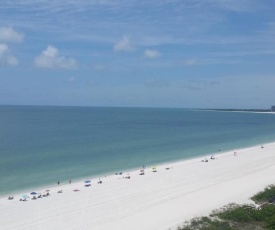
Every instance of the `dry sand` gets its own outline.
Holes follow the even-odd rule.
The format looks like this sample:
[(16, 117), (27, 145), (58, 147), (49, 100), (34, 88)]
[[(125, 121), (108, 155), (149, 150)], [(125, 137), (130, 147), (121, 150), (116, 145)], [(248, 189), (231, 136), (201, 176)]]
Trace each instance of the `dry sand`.
[[(258, 146), (237, 151), (237, 156), (234, 156), (234, 151), (227, 152), (216, 156), (216, 160), (210, 160), (206, 163), (201, 161), (204, 157), (157, 166), (157, 172), (153, 172), (149, 167), (145, 171), (145, 175), (141, 176), (138, 171), (129, 172), (131, 179), (125, 179), (126, 173), (121, 176), (110, 176), (102, 178), (103, 184), (97, 184), (97, 179), (92, 180), (91, 187), (85, 187), (83, 182), (74, 183), (51, 188), (50, 196), (35, 200), (29, 199), (25, 202), (19, 201), (21, 195), (15, 195), (14, 200), (9, 200), (5, 197), (0, 199), (0, 230), (32, 229), (39, 230), (71, 229), (116, 230), (151, 230), (156, 229), (160, 230), (175, 229), (178, 225), (191, 218), (209, 214), (213, 210), (232, 202), (239, 203), (246, 203), (251, 202), (250, 197), (268, 185), (275, 183), (275, 143), (269, 143), (262, 148)], [(60, 189), (64, 191), (60, 194), (56, 192)], [(77, 188), (80, 192), (73, 192)], [(168, 171), (165, 167), (171, 167)]]

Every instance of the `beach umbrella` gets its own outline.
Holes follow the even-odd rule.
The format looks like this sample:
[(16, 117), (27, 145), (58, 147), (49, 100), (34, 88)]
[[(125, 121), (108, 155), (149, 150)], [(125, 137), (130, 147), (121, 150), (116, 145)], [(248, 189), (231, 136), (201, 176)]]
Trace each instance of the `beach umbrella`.
[(153, 170), (156, 170), (156, 167), (152, 167)]
[(91, 183), (91, 181), (90, 180), (86, 180), (83, 182), (87, 183)]
[(38, 193), (34, 192), (29, 193), (32, 195), (36, 195)]
[(22, 198), (24, 198), (24, 199), (28, 197), (25, 193), (24, 195), (23, 193)]

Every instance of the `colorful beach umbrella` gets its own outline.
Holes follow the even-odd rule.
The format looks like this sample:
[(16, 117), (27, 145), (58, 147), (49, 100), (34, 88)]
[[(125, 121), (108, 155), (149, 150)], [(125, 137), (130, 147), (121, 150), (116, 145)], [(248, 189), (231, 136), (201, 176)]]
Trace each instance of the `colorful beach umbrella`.
[(29, 193), (32, 195), (36, 195), (38, 193), (34, 192)]
[(91, 180), (85, 180), (84, 183), (91, 183)]

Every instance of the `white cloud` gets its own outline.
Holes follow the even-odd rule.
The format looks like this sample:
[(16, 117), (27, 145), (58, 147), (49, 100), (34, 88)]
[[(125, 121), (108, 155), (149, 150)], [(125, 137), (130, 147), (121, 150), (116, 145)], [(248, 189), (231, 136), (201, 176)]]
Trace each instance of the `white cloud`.
[(108, 68), (104, 65), (100, 64), (95, 64), (93, 67), (95, 70), (102, 71), (107, 69)]
[(13, 56), (11, 55), (8, 45), (4, 43), (0, 43), (0, 65), (3, 65), (16, 66), (18, 63), (17, 59)]
[(73, 82), (75, 81), (75, 77), (71, 77), (67, 80), (72, 83)]
[(185, 61), (185, 65), (191, 66), (196, 65), (198, 64), (198, 60), (195, 58), (190, 58), (192, 59), (188, 59)]
[(144, 56), (148, 58), (153, 58), (151, 59), (156, 58), (161, 56), (161, 54), (159, 51), (155, 50), (152, 50), (149, 49), (145, 50), (144, 55)]
[(233, 59), (229, 57), (230, 58), (223, 58), (222, 56), (220, 57), (212, 57), (214, 58), (209, 57), (197, 59), (196, 58), (192, 58), (184, 60), (183, 65), (188, 66), (196, 66), (201, 65), (199, 66), (206, 65), (219, 65), (223, 64), (226, 65), (230, 65), (235, 64), (233, 65), (240, 64), (243, 62), (241, 59), (235, 58)]
[(72, 58), (68, 58), (63, 56), (60, 56), (59, 53), (58, 49), (56, 47), (49, 45), (46, 50), (43, 51), (41, 55), (35, 58), (34, 62), (35, 66), (39, 67), (40, 68), (57, 68), (72, 69), (76, 69), (77, 66), (76, 61), (76, 60)]
[(0, 42), (22, 42), (24, 37), (25, 36), (21, 33), (17, 32), (12, 28), (10, 27), (6, 28), (8, 27), (4, 27), (0, 28)]
[(156, 88), (164, 88), (169, 87), (170, 83), (166, 81), (151, 79), (149, 81), (148, 79), (145, 83), (146, 86)]
[(121, 40), (117, 43), (114, 45), (113, 49), (116, 51), (133, 51), (134, 49), (134, 48), (130, 42), (130, 40), (128, 36), (123, 36)]

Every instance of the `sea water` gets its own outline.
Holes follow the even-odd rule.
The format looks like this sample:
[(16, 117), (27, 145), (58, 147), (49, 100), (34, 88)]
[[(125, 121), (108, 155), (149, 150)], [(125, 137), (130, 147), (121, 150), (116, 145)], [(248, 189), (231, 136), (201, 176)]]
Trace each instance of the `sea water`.
[(207, 111), (201, 111), (182, 109), (140, 108), (111, 108), (89, 107), (59, 107), (37, 106), (0, 106), (0, 196), (27, 189), (56, 184), (57, 182), (66, 183), (70, 180), (74, 181), (79, 179), (90, 178), (141, 167), (145, 165), (151, 166), (156, 164), (186, 159), (228, 150), (241, 148), (275, 141), (275, 114)]

